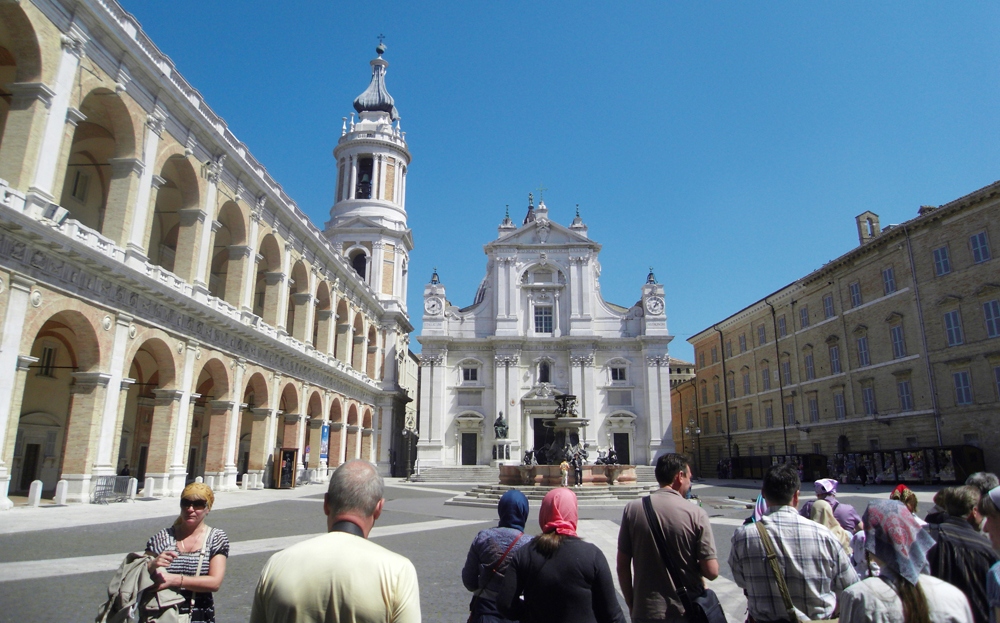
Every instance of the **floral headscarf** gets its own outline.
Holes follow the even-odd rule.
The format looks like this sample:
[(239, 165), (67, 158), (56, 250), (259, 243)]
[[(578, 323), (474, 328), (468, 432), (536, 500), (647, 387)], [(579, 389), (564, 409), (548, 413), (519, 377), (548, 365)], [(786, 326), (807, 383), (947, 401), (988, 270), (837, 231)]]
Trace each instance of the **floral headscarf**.
[(573, 491), (567, 488), (554, 488), (543, 499), (539, 513), (539, 523), (543, 533), (555, 533), (570, 536), (576, 536), (576, 530), (578, 519), (577, 497)]
[(868, 505), (862, 518), (866, 535), (865, 548), (882, 562), (881, 575), (897, 575), (902, 577), (912, 585), (916, 585), (920, 574), (929, 570), (926, 554), (935, 543), (934, 539), (923, 529), (903, 503), (893, 500), (872, 500)]

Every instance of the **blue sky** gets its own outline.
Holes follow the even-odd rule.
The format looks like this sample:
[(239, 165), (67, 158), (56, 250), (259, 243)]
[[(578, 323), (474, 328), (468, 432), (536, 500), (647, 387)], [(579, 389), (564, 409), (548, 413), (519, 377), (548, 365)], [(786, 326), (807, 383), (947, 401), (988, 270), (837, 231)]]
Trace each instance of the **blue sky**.
[(320, 228), (328, 217), (336, 182), (332, 151), (354, 98), (367, 87), (377, 34), (385, 34), (388, 90), (394, 96), (414, 159), (408, 176), (408, 212), (416, 247), (411, 255), (409, 307), (419, 336), (422, 290), (435, 265), (454, 305), (469, 305), (486, 268), (482, 245), (494, 238), (506, 204), (520, 223), (529, 193), (543, 184), (551, 218), (568, 225), (578, 203), (592, 239), (600, 243), (604, 299), (627, 306), (636, 301), (650, 265), (665, 287), (673, 356), (693, 359), (686, 338), (857, 245), (854, 216), (870, 208), (885, 225), (912, 218), (920, 205), (944, 203), (1000, 179), (1000, 117), (997, 113), (1000, 4), (984, 2), (673, 3), (519, 2), (173, 2), (122, 1), (165, 54)]

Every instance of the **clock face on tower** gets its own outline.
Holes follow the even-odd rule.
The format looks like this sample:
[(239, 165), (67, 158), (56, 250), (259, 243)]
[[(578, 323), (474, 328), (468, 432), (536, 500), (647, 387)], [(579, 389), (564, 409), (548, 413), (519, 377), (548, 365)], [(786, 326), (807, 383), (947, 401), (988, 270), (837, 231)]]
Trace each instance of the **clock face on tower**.
[(425, 312), (430, 315), (436, 315), (440, 313), (442, 309), (442, 301), (438, 298), (429, 298), (425, 303)]
[(650, 297), (645, 304), (647, 312), (651, 315), (659, 315), (663, 313), (664, 309), (664, 302), (662, 298), (658, 297)]

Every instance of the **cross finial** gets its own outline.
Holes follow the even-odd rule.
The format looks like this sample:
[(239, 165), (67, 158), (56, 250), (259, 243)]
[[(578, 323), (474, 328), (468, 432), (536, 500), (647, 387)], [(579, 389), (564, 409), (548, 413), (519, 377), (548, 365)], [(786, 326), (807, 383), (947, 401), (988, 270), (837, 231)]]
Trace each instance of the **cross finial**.
[(540, 182), (540, 185), (537, 190), (539, 191), (539, 199), (540, 203), (544, 201), (544, 199), (543, 195), (544, 191), (548, 190), (548, 188), (544, 187)]
[(377, 37), (380, 43), (381, 44), (382, 44), (385, 37), (384, 35), (380, 33)]
[(508, 218), (509, 218), (509, 204), (506, 204), (505, 207), (505, 217)]
[(576, 204), (576, 217), (578, 217), (580, 216), (579, 209), (579, 204)]

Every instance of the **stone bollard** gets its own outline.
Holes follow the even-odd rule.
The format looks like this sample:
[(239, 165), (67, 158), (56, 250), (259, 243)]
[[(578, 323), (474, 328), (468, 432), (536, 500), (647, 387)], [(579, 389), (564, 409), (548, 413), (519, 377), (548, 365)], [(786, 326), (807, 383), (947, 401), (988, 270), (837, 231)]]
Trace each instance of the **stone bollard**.
[(29, 491), (28, 502), (29, 506), (36, 507), (40, 506), (40, 504), (43, 486), (43, 482), (39, 480), (36, 480), (31, 483)]
[(144, 482), (143, 495), (146, 498), (152, 498), (154, 495), (154, 481), (152, 477), (147, 477)]
[(213, 476), (208, 476), (205, 480), (205, 484), (211, 489), (215, 490), (215, 477)]
[(246, 491), (248, 490), (249, 482), (249, 478), (248, 474), (244, 473), (242, 478), (241, 481), (241, 490)]
[(137, 495), (138, 482), (136, 478), (130, 478), (128, 488), (128, 496), (129, 500), (134, 501)]
[(204, 482), (202, 477), (200, 476), (199, 476), (195, 478), (195, 482), (198, 483), (202, 483)]
[(65, 480), (58, 480), (56, 488), (54, 502), (58, 505), (65, 505), (68, 491), (68, 482)]

